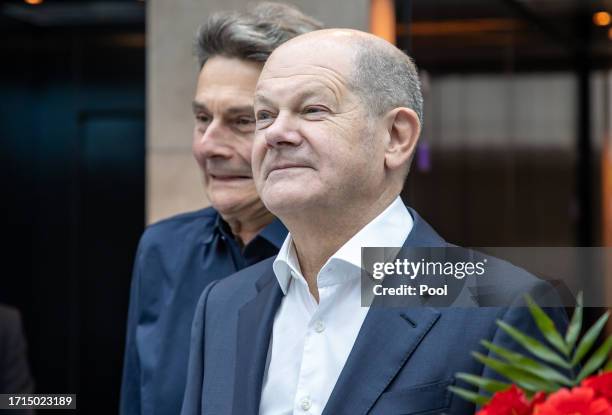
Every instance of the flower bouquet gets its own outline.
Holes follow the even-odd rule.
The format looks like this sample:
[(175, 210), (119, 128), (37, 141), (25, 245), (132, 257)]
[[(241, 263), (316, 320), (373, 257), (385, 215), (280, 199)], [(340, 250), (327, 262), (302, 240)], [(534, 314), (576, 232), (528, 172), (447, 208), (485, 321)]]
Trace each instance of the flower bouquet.
[(548, 316), (530, 297), (525, 297), (530, 313), (547, 344), (528, 336), (502, 321), (498, 321), (499, 327), (541, 362), (520, 353), (506, 349), (484, 340), (480, 343), (492, 354), (487, 356), (477, 352), (473, 352), (473, 357), (507, 379), (508, 383), (460, 372), (455, 377), (479, 388), (483, 394), (458, 387), (450, 387), (451, 391), (481, 407), (479, 415), (612, 415), (612, 361), (608, 358), (612, 347), (612, 335), (584, 361), (608, 321), (609, 311), (600, 317), (594, 325), (579, 339), (582, 327), (583, 313), (582, 296), (578, 295), (576, 307), (566, 333), (563, 337), (555, 327), (554, 323)]

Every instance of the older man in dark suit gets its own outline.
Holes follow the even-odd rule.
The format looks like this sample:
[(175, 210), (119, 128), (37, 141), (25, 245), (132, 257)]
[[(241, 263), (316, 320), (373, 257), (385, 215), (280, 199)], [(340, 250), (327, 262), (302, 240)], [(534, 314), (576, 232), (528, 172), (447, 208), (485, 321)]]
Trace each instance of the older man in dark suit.
[[(210, 285), (202, 295), (194, 320), (187, 389), (182, 414), (251, 415), (310, 414), (314, 415), (397, 414), (474, 414), (473, 405), (452, 395), (448, 389), (458, 371), (490, 376), (485, 367), (470, 356), (470, 350), (482, 350), (481, 338), (511, 349), (517, 347), (495, 323), (499, 319), (533, 334), (536, 330), (525, 308), (505, 306), (518, 304), (524, 291), (537, 291), (544, 283), (505, 262), (495, 264), (500, 271), (485, 282), (501, 291), (505, 307), (460, 308), (402, 305), (390, 307), (361, 303), (361, 247), (375, 246), (409, 249), (415, 247), (450, 247), (415, 211), (406, 207), (399, 198), (422, 126), (422, 102), (417, 71), (410, 58), (389, 43), (370, 34), (353, 30), (333, 29), (302, 35), (279, 47), (268, 60), (257, 83), (255, 95), (256, 132), (252, 159), (253, 173), (258, 192), (267, 208), (282, 220), (289, 232), (277, 256)], [(560, 326), (566, 323), (563, 309), (554, 309), (551, 316)]]

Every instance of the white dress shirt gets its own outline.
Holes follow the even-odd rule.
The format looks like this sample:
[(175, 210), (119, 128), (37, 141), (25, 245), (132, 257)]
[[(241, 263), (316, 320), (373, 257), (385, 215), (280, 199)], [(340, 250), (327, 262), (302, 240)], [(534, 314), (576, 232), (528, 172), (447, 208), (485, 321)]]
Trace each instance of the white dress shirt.
[(284, 295), (274, 320), (272, 336), (268, 352), (268, 362), (264, 378), (259, 411), (260, 415), (321, 414), (332, 392), (356, 339), (369, 308), (361, 306), (361, 247), (401, 247), (413, 226), (412, 217), (399, 197), (393, 203), (342, 246), (323, 266), (317, 276), (319, 303), (313, 297), (301, 272), (291, 235), (288, 235), (273, 264), (273, 269)]

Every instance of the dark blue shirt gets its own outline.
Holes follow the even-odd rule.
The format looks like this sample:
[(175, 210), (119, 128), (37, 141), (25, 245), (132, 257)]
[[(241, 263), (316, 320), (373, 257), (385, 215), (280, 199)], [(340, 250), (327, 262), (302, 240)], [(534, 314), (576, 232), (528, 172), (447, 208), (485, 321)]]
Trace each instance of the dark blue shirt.
[(179, 413), (185, 388), (190, 339), (191, 324), (197, 302), (204, 288), (212, 281), (225, 277), (271, 256), (276, 255), (287, 234), (287, 230), (278, 219), (267, 226), (243, 249), (234, 238), (228, 226), (213, 207), (194, 212), (178, 215), (149, 226), (141, 237), (135, 261), (130, 297), (120, 409), (121, 415), (150, 414), (170, 415)]

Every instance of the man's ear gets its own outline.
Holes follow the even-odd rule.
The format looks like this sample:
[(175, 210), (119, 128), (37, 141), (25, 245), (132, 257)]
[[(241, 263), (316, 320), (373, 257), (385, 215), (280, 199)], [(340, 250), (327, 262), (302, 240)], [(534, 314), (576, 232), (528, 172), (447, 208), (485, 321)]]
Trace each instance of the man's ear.
[(390, 169), (394, 170), (402, 167), (411, 159), (416, 147), (421, 128), (419, 119), (415, 111), (401, 106), (390, 111), (385, 116), (385, 124), (388, 130), (389, 137), (385, 150), (385, 166)]

